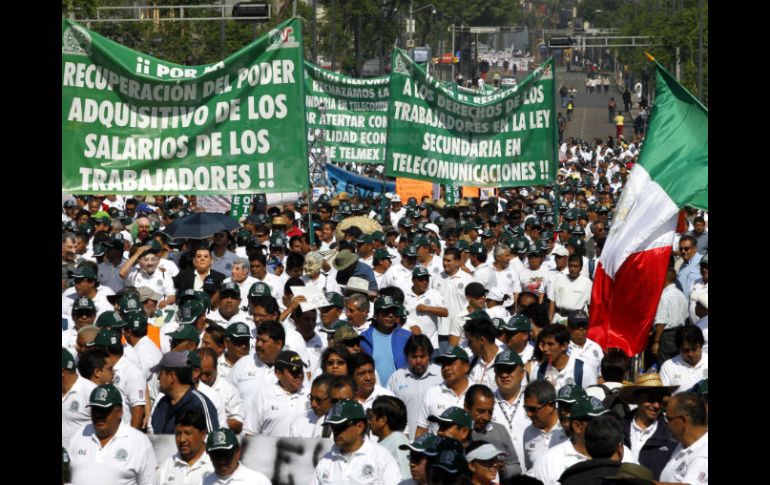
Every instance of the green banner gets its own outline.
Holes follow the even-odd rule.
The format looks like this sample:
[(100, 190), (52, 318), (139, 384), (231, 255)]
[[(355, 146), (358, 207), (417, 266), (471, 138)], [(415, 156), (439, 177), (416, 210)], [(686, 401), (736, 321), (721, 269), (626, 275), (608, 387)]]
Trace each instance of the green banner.
[(441, 83), (429, 76), (402, 51), (397, 49), (394, 53), (390, 87), (391, 101), (388, 113), (388, 143), (386, 161), (387, 176), (415, 178), (450, 185), (498, 187), (528, 186), (552, 183), (555, 179), (557, 167), (557, 130), (554, 106), (554, 71), (552, 58), (513, 88), (487, 95), (470, 95), (443, 88)]
[(387, 113), (389, 98), (389, 76), (359, 79), (331, 72), (305, 60), (305, 70), (307, 122), (310, 135), (314, 137), (319, 129), (323, 132), (322, 145), (328, 148), (328, 155), (331, 160), (342, 162), (367, 163), (384, 163), (387, 131)]
[(231, 196), (231, 201), (230, 216), (236, 220), (240, 222), (241, 217), (248, 215), (250, 212), (250, 207), (253, 200), (256, 196), (256, 194), (248, 195), (239, 195), (241, 194)]
[(290, 19), (224, 60), (211, 65), (185, 66), (162, 61), (114, 42), (69, 20), (62, 20), (62, 190), (71, 193), (132, 194), (174, 193), (197, 194), (249, 194), (257, 192), (290, 192), (307, 190), (308, 182), (304, 87), (302, 80), (303, 47), (300, 19)]

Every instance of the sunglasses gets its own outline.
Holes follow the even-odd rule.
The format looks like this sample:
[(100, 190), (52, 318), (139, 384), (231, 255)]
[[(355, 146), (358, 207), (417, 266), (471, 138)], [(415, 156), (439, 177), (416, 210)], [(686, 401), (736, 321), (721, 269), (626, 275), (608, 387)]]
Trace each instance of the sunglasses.
[(551, 403), (550, 401), (548, 402), (543, 404), (539, 406), (523, 406), (523, 408), (526, 412), (531, 413), (535, 413), (539, 411)]
[(679, 250), (681, 252), (686, 252), (693, 248), (694, 247), (681, 247), (680, 245)]

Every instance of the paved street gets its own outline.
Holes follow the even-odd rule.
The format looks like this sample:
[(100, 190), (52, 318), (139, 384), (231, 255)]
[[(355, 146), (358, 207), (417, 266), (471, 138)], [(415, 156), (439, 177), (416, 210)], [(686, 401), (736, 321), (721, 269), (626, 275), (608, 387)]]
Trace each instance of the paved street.
[[(610, 97), (614, 97), (617, 105), (621, 109), (623, 108), (622, 95), (618, 90), (617, 86), (611, 83), (608, 94), (587, 94), (585, 87), (585, 73), (567, 72), (565, 67), (557, 67), (556, 71), (557, 91), (556, 101), (557, 105), (557, 110), (566, 116), (566, 108), (561, 109), (560, 98), (558, 94), (558, 90), (562, 84), (577, 88), (577, 93), (575, 97), (575, 107), (572, 118), (565, 131), (565, 137), (578, 137), (588, 141), (598, 136), (606, 140), (607, 136), (611, 135), (615, 138), (615, 124), (608, 122), (608, 116), (607, 107)], [(626, 115), (624, 134), (628, 138), (629, 133), (633, 134), (632, 118)], [(635, 115), (637, 110), (631, 110)]]

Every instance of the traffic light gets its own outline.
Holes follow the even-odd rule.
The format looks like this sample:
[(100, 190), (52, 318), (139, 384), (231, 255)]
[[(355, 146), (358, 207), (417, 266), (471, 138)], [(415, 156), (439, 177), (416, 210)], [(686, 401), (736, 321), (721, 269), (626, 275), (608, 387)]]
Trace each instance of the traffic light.
[(552, 49), (563, 49), (571, 47), (573, 44), (571, 37), (550, 37), (548, 40), (548, 47)]
[(270, 20), (270, 7), (267, 2), (259, 2), (249, 1), (247, 2), (240, 2), (233, 5), (232, 13), (233, 17), (257, 17), (261, 20)]

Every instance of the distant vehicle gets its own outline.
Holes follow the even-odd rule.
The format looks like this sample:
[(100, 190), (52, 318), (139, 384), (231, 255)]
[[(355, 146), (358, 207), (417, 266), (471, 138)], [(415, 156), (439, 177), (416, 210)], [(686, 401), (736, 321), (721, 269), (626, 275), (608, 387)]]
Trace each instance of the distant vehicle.
[(517, 81), (515, 77), (502, 77), (500, 80), (500, 87), (503, 88), (508, 88), (513, 87), (517, 85)]

